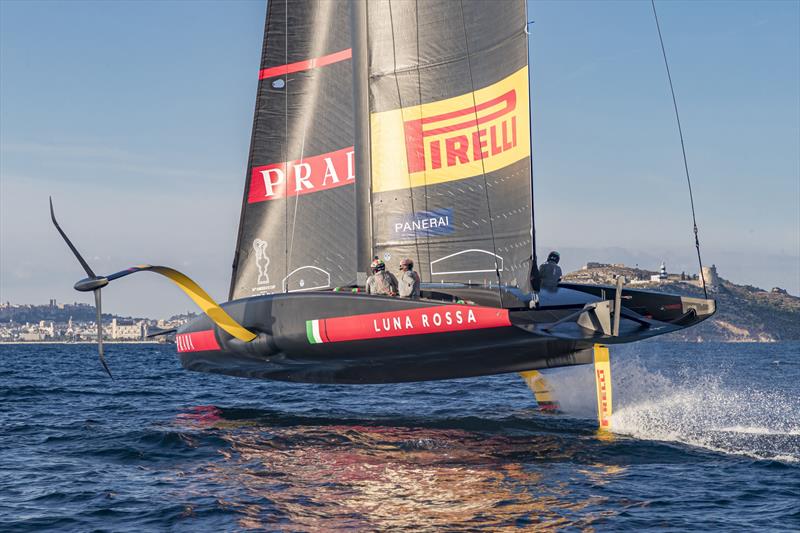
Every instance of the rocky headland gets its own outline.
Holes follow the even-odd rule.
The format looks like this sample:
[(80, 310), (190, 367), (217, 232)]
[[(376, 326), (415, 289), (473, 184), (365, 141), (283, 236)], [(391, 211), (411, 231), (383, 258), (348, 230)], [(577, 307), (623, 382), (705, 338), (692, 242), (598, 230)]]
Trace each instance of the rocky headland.
[[(717, 313), (698, 326), (660, 337), (663, 340), (741, 342), (770, 342), (800, 340), (800, 299), (777, 287), (767, 290), (747, 285), (739, 285), (718, 276), (713, 266), (705, 270), (706, 283), (710, 297), (717, 301)], [(605, 283), (613, 285), (617, 276), (622, 275), (628, 281), (626, 288), (653, 290), (686, 296), (703, 297), (702, 283), (693, 276), (669, 274), (628, 267), (620, 264), (614, 265), (594, 263), (588, 263), (583, 269), (566, 274), (562, 281), (576, 283)]]

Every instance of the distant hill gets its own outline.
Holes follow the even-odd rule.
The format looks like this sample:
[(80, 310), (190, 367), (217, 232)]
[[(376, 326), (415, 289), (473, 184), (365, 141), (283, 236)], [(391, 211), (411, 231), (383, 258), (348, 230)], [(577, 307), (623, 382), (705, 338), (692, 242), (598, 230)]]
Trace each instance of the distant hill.
[[(35, 324), (41, 321), (60, 323), (65, 323), (71, 319), (76, 322), (91, 322), (96, 320), (96, 311), (94, 306), (85, 303), (57, 304), (54, 299), (47, 305), (37, 305), (25, 304), (15, 305), (7, 303), (0, 304), (0, 325), (14, 322), (18, 324), (30, 323)], [(103, 320), (110, 320), (116, 316), (103, 312)]]
[[(779, 291), (765, 290), (756, 287), (736, 284), (717, 276), (710, 285), (709, 297), (717, 301), (717, 312), (714, 316), (697, 326), (660, 337), (665, 340), (743, 342), (772, 342), (786, 340), (800, 340), (800, 298)], [(617, 265), (595, 265), (590, 268), (584, 268), (565, 275), (563, 280), (575, 283), (613, 283), (614, 276), (623, 275), (629, 280), (636, 280), (626, 288), (644, 289), (687, 296), (703, 297), (703, 292), (699, 282), (691, 280), (681, 280), (680, 276), (670, 275), (668, 279), (654, 282), (645, 281), (659, 273)]]

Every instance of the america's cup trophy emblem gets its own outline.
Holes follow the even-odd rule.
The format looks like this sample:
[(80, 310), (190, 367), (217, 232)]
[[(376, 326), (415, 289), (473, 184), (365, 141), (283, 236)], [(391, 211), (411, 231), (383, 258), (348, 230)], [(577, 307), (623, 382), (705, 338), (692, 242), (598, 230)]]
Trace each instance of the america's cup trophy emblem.
[(253, 246), (255, 253), (255, 259), (259, 274), (257, 282), (257, 285), (269, 285), (268, 267), (270, 260), (266, 252), (266, 250), (268, 243), (260, 239), (255, 239), (253, 242)]

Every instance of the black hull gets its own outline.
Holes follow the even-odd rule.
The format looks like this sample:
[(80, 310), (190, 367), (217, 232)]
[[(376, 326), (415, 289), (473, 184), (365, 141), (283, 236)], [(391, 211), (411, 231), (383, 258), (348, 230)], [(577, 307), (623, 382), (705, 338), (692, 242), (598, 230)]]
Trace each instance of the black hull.
[[(437, 380), (495, 374), (591, 363), (591, 347), (598, 342), (609, 344), (631, 342), (680, 329), (699, 322), (714, 312), (713, 300), (694, 300), (688, 304), (682, 297), (636, 291), (623, 291), (627, 298), (626, 307), (652, 307), (647, 317), (626, 309), (617, 337), (579, 326), (574, 318), (585, 308), (604, 300), (586, 287), (574, 286), (543, 294), (538, 309), (528, 309), (525, 296), (509, 289), (503, 299), (518, 298), (518, 308), (505, 309), (490, 306), (497, 303), (497, 289), (449, 288), (446, 293), (425, 291), (431, 298), (413, 300), (328, 291), (267, 295), (232, 301), (222, 305), (231, 316), (260, 337), (249, 343), (242, 343), (217, 328), (205, 315), (178, 331), (178, 349), (181, 362), (185, 369), (244, 377), (300, 382), (361, 384)], [(472, 304), (452, 302), (462, 298)]]

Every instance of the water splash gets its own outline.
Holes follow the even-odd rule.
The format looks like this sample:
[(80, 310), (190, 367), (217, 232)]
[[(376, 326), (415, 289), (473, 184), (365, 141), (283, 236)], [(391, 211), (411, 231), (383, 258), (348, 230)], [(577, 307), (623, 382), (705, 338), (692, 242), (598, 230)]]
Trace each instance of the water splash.
[[(718, 452), (791, 463), (800, 463), (800, 397), (783, 390), (766, 390), (764, 384), (770, 381), (759, 379), (755, 385), (748, 374), (740, 374), (733, 365), (718, 364), (713, 367), (692, 365), (661, 369), (658, 361), (645, 361), (634, 354), (614, 359), (612, 370), (614, 386), (614, 411), (612, 425), (614, 433), (639, 439), (680, 443)], [(548, 374), (563, 411), (574, 416), (595, 417), (595, 406), (593, 376), (589, 367)]]

